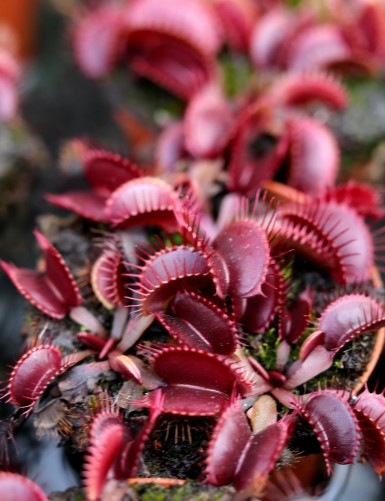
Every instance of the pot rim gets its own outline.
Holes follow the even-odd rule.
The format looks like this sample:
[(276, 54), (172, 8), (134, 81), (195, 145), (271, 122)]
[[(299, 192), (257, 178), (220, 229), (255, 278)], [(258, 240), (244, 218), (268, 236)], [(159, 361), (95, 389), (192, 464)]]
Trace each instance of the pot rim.
[(336, 464), (334, 468), (333, 474), (329, 483), (326, 489), (323, 493), (318, 499), (318, 501), (339, 501), (341, 496), (346, 488), (349, 482), (351, 477), (354, 464), (342, 465)]

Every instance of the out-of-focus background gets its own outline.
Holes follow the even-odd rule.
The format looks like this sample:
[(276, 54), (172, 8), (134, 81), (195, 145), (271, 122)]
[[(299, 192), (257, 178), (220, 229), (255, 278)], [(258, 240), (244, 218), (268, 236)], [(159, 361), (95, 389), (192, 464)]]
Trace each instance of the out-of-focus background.
[[(0, 120), (0, 258), (23, 267), (34, 267), (37, 259), (36, 243), (32, 232), (40, 215), (53, 209), (42, 199), (45, 192), (64, 191), (68, 179), (57, 169), (57, 159), (64, 140), (76, 137), (89, 137), (116, 145), (124, 150), (124, 141), (112, 119), (108, 99), (99, 84), (84, 77), (78, 69), (71, 51), (68, 17), (71, 1), (27, 0), (1, 0), (0, 5), (0, 49), (3, 45), (12, 52), (21, 65), (22, 75), (19, 84), (19, 113), (10, 121)], [(9, 446), (10, 454), (20, 467), (19, 471), (26, 472), (49, 492), (54, 490), (60, 491), (79, 483), (79, 475), (65, 462), (63, 450), (47, 440), (37, 440), (32, 427), (27, 423), (17, 435), (17, 447)], [(23, 352), (23, 339), (21, 333), (25, 303), (4, 273), (0, 273), (0, 380), (5, 381), (10, 366)], [(10, 441), (5, 430), (0, 429), (2, 439)], [(0, 400), (0, 414), (5, 413), (5, 402)]]

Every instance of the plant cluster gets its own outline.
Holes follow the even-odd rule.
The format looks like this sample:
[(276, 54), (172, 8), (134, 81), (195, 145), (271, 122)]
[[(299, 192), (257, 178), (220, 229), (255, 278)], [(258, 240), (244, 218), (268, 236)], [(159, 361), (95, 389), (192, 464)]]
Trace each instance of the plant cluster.
[[(45, 196), (48, 201), (88, 221), (86, 237), (89, 243), (92, 228), (103, 232), (102, 242), (90, 242), (92, 263), (80, 289), (76, 270), (71, 270), (58, 250), (41, 231), (34, 232), (43, 255), (38, 272), (0, 263), (17, 288), (48, 323), (48, 341), (35, 333), (35, 344), (15, 363), (4, 393), (21, 418), (33, 415), (38, 431), (50, 416), (50, 433), (68, 439), (77, 433), (77, 447), (85, 450), (84, 490), (87, 501), (96, 501), (125, 492), (121, 482), (145, 481), (146, 476), (159, 484), (172, 485), (178, 478), (160, 479), (146, 452), (166, 421), (176, 426), (184, 419), (190, 435), (193, 422), (207, 429), (207, 437), (197, 444), (190, 440), (198, 472), (184, 477), (218, 486), (232, 485), (242, 498), (265, 497), (272, 473), (293, 459), (297, 430), (306, 425), (318, 442), (329, 475), (333, 465), (366, 460), (379, 476), (385, 471), (385, 397), (362, 386), (360, 370), (350, 378), (341, 361), (342, 354), (362, 338), (372, 339), (385, 324), (385, 309), (377, 290), (380, 284), (376, 271), (383, 246), (383, 227), (371, 228), (384, 216), (379, 189), (355, 181), (337, 185), (340, 151), (334, 133), (311, 112), (314, 101), (338, 111), (346, 106), (348, 97), (344, 85), (324, 70), (352, 67), (367, 71), (379, 70), (384, 62), (382, 2), (356, 1), (349, 11), (341, 1), (329, 1), (323, 18), (305, 4), (296, 13), (278, 2), (260, 3), (249, 0), (134, 0), (127, 3), (103, 3), (79, 17), (73, 27), (75, 52), (81, 68), (91, 77), (105, 77), (119, 59), (127, 62), (132, 71), (157, 83), (187, 102), (182, 117), (166, 125), (155, 141), (153, 166), (141, 166), (88, 140), (74, 140), (70, 146), (72, 156), (81, 164), (89, 189)], [(218, 53), (225, 43), (229, 50), (243, 52), (262, 74), (260, 83), (231, 98), (223, 91)], [(0, 478), (1, 493), (20, 488), (25, 499), (44, 501), (45, 495), (28, 480), (5, 472)], [(70, 341), (63, 342), (60, 332), (68, 318), (72, 319)], [(382, 330), (376, 340), (382, 346)]]

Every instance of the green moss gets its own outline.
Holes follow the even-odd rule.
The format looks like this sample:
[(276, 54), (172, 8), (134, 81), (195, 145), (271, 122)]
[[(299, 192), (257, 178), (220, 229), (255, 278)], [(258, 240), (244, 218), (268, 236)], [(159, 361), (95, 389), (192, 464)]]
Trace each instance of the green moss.
[(161, 242), (165, 248), (169, 248), (177, 245), (181, 245), (184, 243), (183, 238), (181, 234), (177, 232), (170, 234), (166, 232), (161, 229), (154, 228), (154, 231), (149, 232), (148, 237), (150, 246), (155, 250), (159, 248), (159, 243)]
[(257, 335), (252, 335), (248, 336), (248, 341), (252, 350), (251, 354), (261, 363), (266, 370), (274, 370), (276, 363), (276, 350), (279, 343), (278, 332), (276, 327), (272, 327), (264, 333)]
[(180, 486), (163, 487), (157, 484), (139, 484), (131, 486), (141, 501), (220, 501), (224, 499), (232, 500), (233, 496), (229, 488), (217, 488), (199, 483), (188, 482), (184, 485)]
[(290, 255), (290, 256), (286, 258), (286, 262), (285, 260), (280, 262), (284, 265), (281, 265), (281, 272), (285, 280), (289, 283), (292, 281), (293, 277), (293, 270), (295, 259), (294, 255)]
[(378, 88), (379, 84), (377, 80), (363, 76), (354, 75), (356, 76), (346, 76), (344, 79), (344, 85), (347, 87), (349, 95), (350, 106), (359, 105), (365, 105), (365, 96), (364, 92), (373, 91)]
[(220, 62), (224, 77), (224, 86), (225, 92), (229, 97), (233, 97), (246, 91), (246, 90), (250, 85), (250, 81), (254, 70), (250, 64), (250, 60), (241, 54), (230, 53), (228, 52), (223, 52), (220, 56)]
[(98, 410), (100, 406), (98, 399), (96, 395), (91, 395), (91, 396), (88, 401), (88, 407), (89, 409), (92, 413), (96, 413)]
[(288, 7), (293, 9), (297, 9), (300, 5), (302, 1), (303, 0), (287, 0), (287, 2), (286, 2)]
[(34, 335), (35, 331), (35, 324), (34, 313), (36, 312), (30, 312), (27, 310), (24, 316), (24, 322), (23, 327), (28, 337)]

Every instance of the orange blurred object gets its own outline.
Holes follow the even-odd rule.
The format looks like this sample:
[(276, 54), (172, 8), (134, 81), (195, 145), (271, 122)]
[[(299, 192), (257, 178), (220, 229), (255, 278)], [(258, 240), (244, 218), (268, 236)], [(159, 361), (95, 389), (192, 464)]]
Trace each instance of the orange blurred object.
[(38, 0), (7, 0), (9, 1), (0, 0), (0, 44), (4, 45), (8, 45), (8, 48), (13, 49), (15, 53), (20, 59), (25, 60), (29, 58), (34, 54), (36, 47), (37, 14), (38, 4)]

